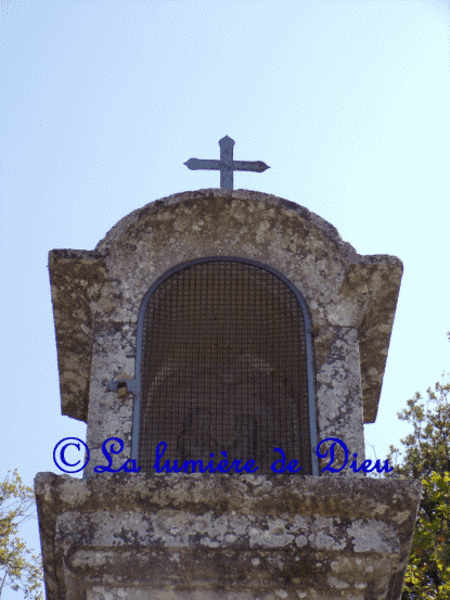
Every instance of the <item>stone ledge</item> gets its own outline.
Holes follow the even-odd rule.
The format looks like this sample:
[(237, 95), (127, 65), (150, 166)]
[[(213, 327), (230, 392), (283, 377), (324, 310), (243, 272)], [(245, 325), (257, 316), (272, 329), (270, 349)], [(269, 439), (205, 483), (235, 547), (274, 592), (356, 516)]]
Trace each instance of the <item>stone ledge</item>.
[(151, 476), (143, 474), (103, 474), (87, 480), (40, 472), (35, 480), (47, 596), (47, 600), (92, 600), (102, 598), (136, 598), (137, 584), (149, 592), (141, 598), (194, 598), (196, 592), (203, 591), (206, 598), (231, 592), (249, 599), (329, 598), (397, 600), (401, 592), (421, 491), (421, 483), (411, 481), (337, 478), (327, 477), (182, 474)]

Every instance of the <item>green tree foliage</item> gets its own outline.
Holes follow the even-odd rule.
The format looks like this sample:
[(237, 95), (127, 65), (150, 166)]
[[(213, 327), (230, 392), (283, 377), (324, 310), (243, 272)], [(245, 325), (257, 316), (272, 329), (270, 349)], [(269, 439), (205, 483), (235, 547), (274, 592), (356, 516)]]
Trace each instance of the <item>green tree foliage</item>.
[[(395, 466), (393, 471), (386, 477), (417, 479), (422, 481), (424, 489), (416, 524), (401, 600), (450, 600), (450, 397), (450, 382), (441, 385), (436, 382), (434, 391), (428, 387), (426, 405), (419, 393), (406, 402), (409, 407), (398, 413), (398, 418), (413, 425), (414, 432), (401, 441), (405, 448), (402, 464)], [(399, 450), (391, 446), (388, 458), (391, 465), (394, 456), (399, 454)]]
[(18, 472), (14, 470), (11, 479), (8, 474), (5, 479), (0, 485), (0, 599), (5, 588), (9, 587), (15, 591), (21, 590), (26, 598), (31, 598), (35, 600), (42, 600), (41, 585), (43, 578), (40, 556), (36, 556), (31, 553), (33, 549), (29, 550), (24, 543), (17, 535), (20, 524), (34, 517), (35, 498), (33, 489), (23, 484)]

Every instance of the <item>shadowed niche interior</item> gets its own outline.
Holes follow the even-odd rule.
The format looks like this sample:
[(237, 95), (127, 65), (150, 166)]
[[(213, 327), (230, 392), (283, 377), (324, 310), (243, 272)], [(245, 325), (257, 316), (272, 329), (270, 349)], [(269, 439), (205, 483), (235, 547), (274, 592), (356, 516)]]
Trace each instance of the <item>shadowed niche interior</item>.
[(156, 447), (162, 440), (168, 445), (162, 461), (202, 460), (204, 465), (214, 456), (215, 462), (223, 459), (221, 452), (226, 452), (228, 460), (254, 461), (259, 468), (258, 473), (270, 473), (270, 466), (279, 456), (273, 448), (282, 447), (288, 460), (297, 459), (302, 467), (301, 474), (311, 474), (310, 443), (304, 318), (301, 306), (293, 290), (278, 276), (261, 266), (231, 259), (199, 262), (181, 268), (162, 280), (149, 296), (144, 315), (142, 359), (142, 395), (139, 424), (139, 464), (145, 471), (152, 471)]

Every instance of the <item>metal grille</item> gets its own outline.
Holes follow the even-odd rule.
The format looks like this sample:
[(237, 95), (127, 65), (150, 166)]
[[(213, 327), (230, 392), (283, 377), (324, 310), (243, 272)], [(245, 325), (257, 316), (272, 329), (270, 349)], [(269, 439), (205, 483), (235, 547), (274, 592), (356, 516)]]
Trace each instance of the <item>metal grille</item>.
[(168, 444), (163, 461), (200, 460), (206, 465), (212, 452), (216, 465), (222, 457), (218, 452), (226, 450), (229, 460), (255, 460), (259, 473), (271, 473), (270, 466), (281, 456), (273, 452), (275, 447), (282, 447), (288, 460), (297, 459), (302, 466), (301, 475), (311, 472), (304, 320), (300, 304), (290, 287), (270, 271), (252, 264), (225, 259), (193, 264), (180, 269), (163, 281), (150, 296), (144, 315), (142, 363), (142, 390), (139, 432), (139, 465), (146, 471), (152, 471), (156, 447), (162, 440)]

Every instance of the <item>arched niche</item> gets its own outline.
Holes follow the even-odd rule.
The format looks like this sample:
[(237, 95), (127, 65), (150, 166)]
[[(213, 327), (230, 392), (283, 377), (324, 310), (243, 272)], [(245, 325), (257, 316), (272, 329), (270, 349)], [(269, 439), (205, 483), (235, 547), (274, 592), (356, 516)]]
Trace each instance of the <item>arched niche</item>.
[(152, 471), (157, 446), (162, 440), (167, 444), (164, 461), (201, 460), (206, 464), (213, 457), (218, 462), (226, 454), (228, 460), (255, 460), (261, 474), (271, 473), (270, 465), (281, 456), (273, 448), (282, 448), (288, 460), (296, 459), (302, 467), (301, 474), (318, 474), (316, 454), (316, 429), (313, 364), (310, 319), (305, 302), (300, 293), (283, 275), (263, 264), (242, 258), (221, 256), (193, 260), (170, 269), (152, 285), (143, 299), (138, 318), (136, 380), (140, 382), (135, 394), (133, 414), (132, 455), (145, 471)]

